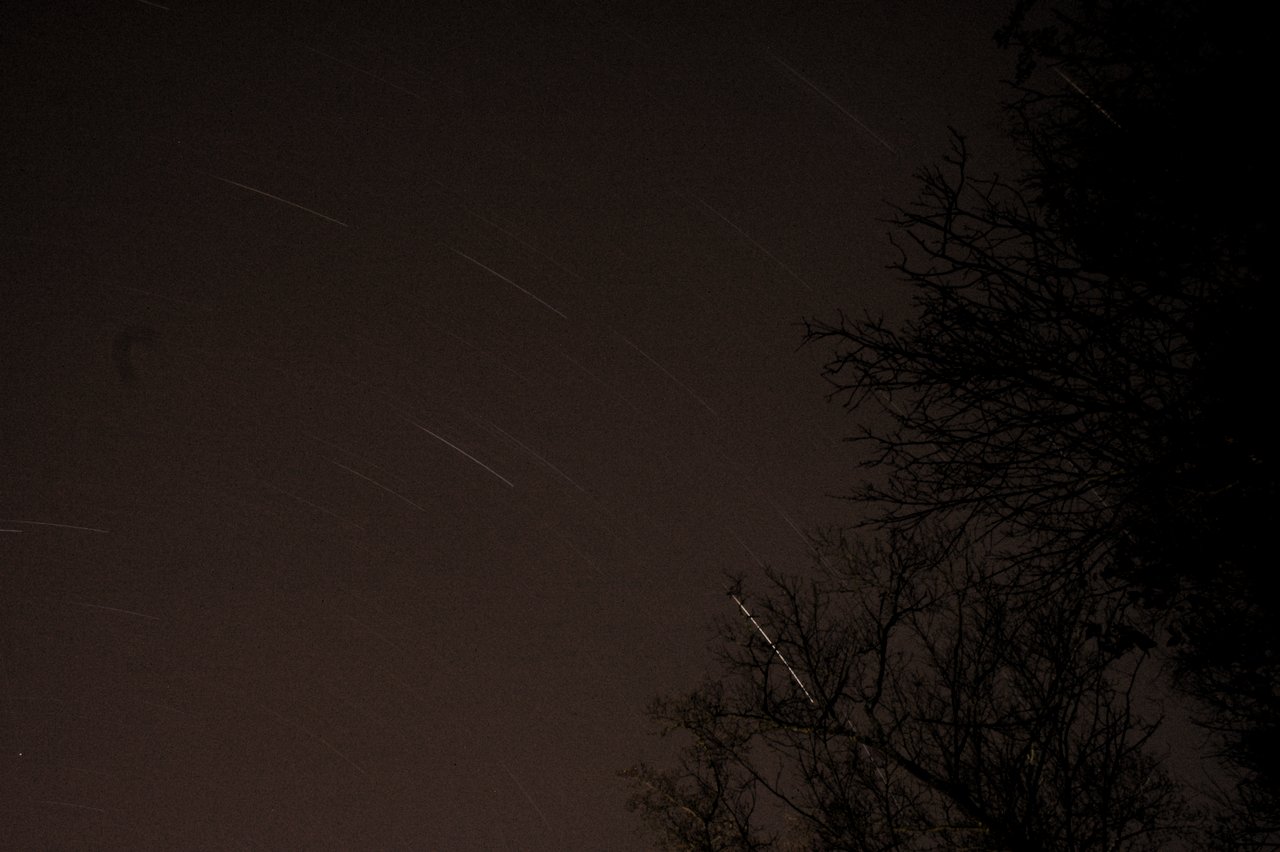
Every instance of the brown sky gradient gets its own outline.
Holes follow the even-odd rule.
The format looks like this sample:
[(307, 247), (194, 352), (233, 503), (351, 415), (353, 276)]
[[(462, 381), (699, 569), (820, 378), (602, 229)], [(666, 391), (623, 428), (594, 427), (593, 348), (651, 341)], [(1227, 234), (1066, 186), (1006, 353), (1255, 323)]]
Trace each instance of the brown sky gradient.
[(944, 152), (948, 123), (972, 133), (979, 167), (1001, 166), (997, 82), (1010, 65), (989, 40), (1004, 5), (925, 2), (798, 4), (278, 4), (117, 3), (10, 3), (2, 14), (5, 147), (0, 416), (0, 848), (259, 849), (642, 849), (617, 771), (661, 746), (645, 737), (644, 706), (652, 694), (694, 682), (705, 668), (709, 621), (734, 615), (722, 575), (757, 564), (804, 565), (803, 529), (849, 518), (833, 497), (856, 477), (847, 416), (824, 402), (818, 350), (797, 352), (799, 317), (895, 306), (883, 200), (909, 201), (912, 172)]

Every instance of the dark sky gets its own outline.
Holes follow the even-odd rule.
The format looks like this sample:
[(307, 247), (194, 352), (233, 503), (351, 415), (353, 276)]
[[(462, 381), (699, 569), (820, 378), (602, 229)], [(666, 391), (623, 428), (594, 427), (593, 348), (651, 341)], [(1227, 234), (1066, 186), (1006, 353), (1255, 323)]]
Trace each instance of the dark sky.
[(3, 13), (4, 165), (0, 324), (0, 848), (261, 849), (642, 849), (617, 770), (662, 752), (642, 714), (653, 694), (694, 684), (707, 667), (711, 621), (734, 616), (724, 572), (805, 565), (803, 530), (851, 517), (836, 498), (856, 477), (848, 417), (824, 400), (820, 350), (796, 352), (799, 318), (896, 306), (883, 200), (909, 201), (912, 172), (945, 151), (949, 122), (973, 133), (980, 167), (999, 165), (998, 80), (1012, 62), (990, 43), (1004, 5), (917, 0), (827, 4), (746, 3), (272, 4), (110, 1), (6, 3)]

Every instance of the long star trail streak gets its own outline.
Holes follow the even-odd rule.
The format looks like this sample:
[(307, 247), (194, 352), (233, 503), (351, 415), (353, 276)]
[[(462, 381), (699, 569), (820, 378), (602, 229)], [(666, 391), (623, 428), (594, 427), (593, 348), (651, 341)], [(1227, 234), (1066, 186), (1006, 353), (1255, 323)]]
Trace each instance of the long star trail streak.
[(0, 519), (0, 523), (20, 524), (60, 528), (104, 534), (111, 532), (105, 529), (51, 522), (44, 522), (14, 519)]
[(582, 276), (565, 266), (550, 255), (522, 238), (506, 227), (492, 219), (485, 216), (461, 200), (463, 196), (457, 191), (450, 188), (436, 178), (432, 182), (451, 195), (458, 199), (457, 204), (465, 212), (506, 236), (531, 253), (547, 261), (563, 272), (581, 283), (588, 283)]
[(695, 400), (713, 416), (718, 416), (714, 410), (693, 391), (678, 378), (625, 336), (615, 330), (616, 334), (633, 349), (668, 377), (687, 394)]
[(105, 814), (107, 810), (100, 808), (69, 802), (53, 800), (32, 800), (37, 803), (90, 811)]
[(343, 517), (328, 509), (315, 503), (269, 483), (264, 482), (263, 485), (280, 494), (314, 509), (358, 530), (364, 530), (363, 526)]
[(764, 569), (766, 568), (764, 563), (759, 557), (735, 531), (730, 528), (729, 533), (752, 558), (759, 568)]
[(728, 455), (722, 449), (716, 448), (715, 452), (724, 462), (739, 473), (746, 482), (749, 489), (761, 500), (769, 505), (805, 545), (807, 551), (813, 552), (813, 545), (810, 539), (783, 508), (764, 491), (757, 481), (754, 475), (748, 471), (744, 465)]
[(597, 574), (603, 576), (604, 572), (599, 567), (593, 559), (592, 559), (584, 552), (570, 539), (562, 534), (558, 534), (558, 537), (571, 549)]
[(201, 172), (217, 180), (276, 201), (303, 211), (320, 218), (346, 228), (351, 227), (346, 223), (312, 209), (259, 189), (207, 172)]
[(380, 471), (392, 478), (399, 478), (392, 472), (368, 458), (327, 440), (307, 431), (302, 431), (304, 437), (322, 444), (360, 462), (368, 468)]
[(105, 287), (133, 292), (145, 295), (149, 297), (182, 305), (190, 306), (205, 311), (212, 312), (218, 309), (199, 303), (143, 289), (126, 285), (116, 284), (104, 284)]
[(417, 428), (425, 432), (456, 451), (484, 469), (500, 480), (509, 487), (514, 488), (514, 484), (509, 480), (481, 461), (456, 445), (418, 423), (411, 420), (409, 422)]
[(528, 290), (520, 286), (510, 279), (477, 260), (450, 246), (450, 250), (456, 254), (507, 283), (522, 292), (562, 318), (568, 320), (567, 316), (559, 310)]
[(814, 288), (786, 264), (778, 258), (743, 229), (699, 196), (691, 192), (686, 194), (726, 224), (786, 272), (807, 290), (813, 292)]
[(535, 810), (538, 814), (540, 819), (547, 830), (551, 832), (551, 827), (546, 818), (542, 810), (527, 791), (524, 786), (504, 762), (498, 761), (499, 764), (516, 785), (524, 797)]
[(155, 621), (161, 621), (162, 619), (158, 617), (135, 611), (109, 606), (72, 601), (67, 602), (76, 606), (128, 615)]
[(377, 481), (339, 462), (329, 459), (331, 463), (372, 484), (406, 503), (424, 513), (428, 513), (428, 510), (401, 494)]
[(761, 494), (773, 507), (784, 521), (797, 535), (801, 540), (805, 542), (807, 548), (811, 549), (812, 547), (809, 539), (789, 515), (773, 500), (762, 493)]
[(589, 492), (563, 471), (534, 450), (509, 433), (490, 421), (480, 418), (482, 422), (517, 445), (533, 457), (583, 493)]
[(341, 616), (346, 618), (359, 626), (380, 641), (386, 644), (395, 650), (405, 658), (411, 657), (406, 651), (383, 634), (361, 620), (352, 615), (347, 611), (341, 609), (331, 608)]
[(610, 394), (638, 414), (643, 415), (643, 412), (632, 402), (619, 394), (606, 382), (559, 347), (557, 346), (556, 351), (574, 366), (594, 382), (602, 387)]
[(898, 151), (868, 126), (788, 63), (775, 55), (770, 54), (771, 57), (788, 71), (847, 117), (854, 122), (868, 134), (894, 155), (898, 156)]

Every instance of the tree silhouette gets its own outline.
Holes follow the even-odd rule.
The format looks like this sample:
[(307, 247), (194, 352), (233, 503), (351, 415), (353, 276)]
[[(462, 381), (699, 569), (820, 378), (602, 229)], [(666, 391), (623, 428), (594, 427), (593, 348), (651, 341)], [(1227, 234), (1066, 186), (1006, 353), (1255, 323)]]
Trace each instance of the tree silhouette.
[[(1084, 572), (1107, 564), (1128, 518), (1142, 468), (1154, 460), (1153, 437), (1173, 430), (1187, 389), (1177, 379), (1192, 357), (1182, 327), (1185, 304), (1158, 299), (1143, 285), (1121, 286), (1086, 269), (1070, 243), (1047, 227), (1019, 187), (1000, 180), (970, 177), (964, 138), (956, 134), (944, 165), (921, 172), (922, 196), (914, 206), (900, 209), (895, 240), (903, 254), (897, 268), (914, 288), (917, 314), (898, 329), (870, 316), (831, 324), (806, 321), (807, 342), (835, 342), (839, 349), (824, 371), (844, 405), (863, 414), (862, 440), (875, 450), (864, 464), (888, 476), (859, 486), (854, 497), (879, 509), (878, 523), (902, 529), (943, 514), (980, 537), (1001, 533), (1011, 552), (1057, 571), (1064, 560)], [(884, 418), (865, 416), (871, 408), (883, 408)]]
[[(1118, 564), (1157, 602), (1180, 601), (1179, 681), (1204, 704), (1203, 723), (1220, 733), (1224, 753), (1243, 771), (1242, 793), (1255, 817), (1280, 826), (1280, 632), (1267, 604), (1272, 583), (1265, 519), (1276, 516), (1277, 498), (1273, 431), (1258, 377), (1270, 362), (1271, 248), (1276, 227), (1274, 158), (1251, 82), (1270, 76), (1270, 38), (1262, 20), (1240, 8), (1190, 0), (1075, 3), (1065, 10), (1023, 0), (999, 38), (1021, 52), (1015, 129), (1033, 164), (1027, 179), (1048, 222), (1071, 241), (1083, 263), (1120, 287), (1139, 281), (1165, 304), (1180, 301), (1187, 370), (1176, 376), (1184, 403), (1165, 429), (1148, 437), (1149, 449), (1128, 494), (1129, 514)], [(1047, 88), (1034, 83), (1037, 70), (1047, 68), (1076, 87)]]
[[(1024, 169), (1016, 178), (976, 176), (961, 133), (939, 166), (922, 171), (917, 202), (895, 209), (896, 272), (913, 291), (914, 312), (896, 325), (869, 314), (805, 321), (805, 340), (834, 350), (825, 370), (836, 398), (858, 416), (868, 473), (852, 491), (880, 545), (861, 547), (827, 541), (817, 579), (807, 582), (770, 573), (770, 591), (726, 637), (723, 680), (654, 706), (654, 718), (686, 739), (678, 769), (634, 768), (635, 805), (674, 849), (1157, 848), (1176, 836), (1194, 846), (1273, 848), (1280, 834), (1280, 625), (1271, 614), (1267, 530), (1278, 509), (1274, 451), (1259, 373), (1268, 362), (1274, 167), (1250, 81), (1268, 78), (1267, 25), (1205, 0), (1019, 0), (996, 40), (1019, 53), (1008, 117)], [(1175, 678), (1232, 769), (1212, 820), (1192, 813), (1146, 747), (1154, 725), (1135, 710), (1135, 687), (1158, 643), (1167, 647)]]
[(758, 600), (734, 590), (744, 617), (726, 626), (721, 676), (685, 696), (656, 702), (652, 717), (686, 741), (678, 768), (665, 771), (642, 765), (630, 770), (634, 807), (643, 813), (661, 844), (670, 849), (908, 849), (1129, 850), (1165, 848), (1169, 840), (1192, 837), (1200, 824), (1148, 746), (1159, 720), (1144, 718), (1135, 703), (1135, 687), (1147, 671), (1147, 653), (1117, 639), (1130, 621), (1114, 593), (1063, 575), (1051, 588), (1031, 586), (1018, 574), (953, 537), (894, 534), (874, 545), (855, 545), (837, 535), (820, 543), (817, 575), (806, 581), (770, 574), (767, 594)]
[[(1260, 73), (1262, 27), (1206, 2), (1085, 1), (1046, 8), (1021, 1), (998, 38), (1021, 50), (1011, 128), (1028, 165), (1018, 180), (973, 177), (961, 135), (942, 166), (922, 172), (922, 197), (895, 218), (900, 273), (915, 290), (916, 315), (896, 328), (871, 317), (806, 322), (806, 340), (837, 346), (826, 370), (837, 397), (860, 414), (878, 479), (859, 486), (851, 496), (872, 508), (877, 523), (899, 530), (938, 516), (1000, 544), (1003, 557), (1048, 571), (1122, 576), (1150, 610), (1167, 613), (1168, 640), (1177, 645), (1178, 683), (1201, 704), (1200, 722), (1218, 733), (1221, 750), (1240, 771), (1241, 799), (1261, 822), (1280, 827), (1280, 633), (1268, 607), (1271, 573), (1263, 520), (1277, 510), (1274, 450), (1256, 374), (1268, 362), (1269, 242), (1276, 225), (1269, 187), (1272, 173), (1242, 84)], [(1205, 140), (1187, 144), (1189, 122), (1213, 127)], [(1135, 643), (1157, 639), (1135, 630)]]

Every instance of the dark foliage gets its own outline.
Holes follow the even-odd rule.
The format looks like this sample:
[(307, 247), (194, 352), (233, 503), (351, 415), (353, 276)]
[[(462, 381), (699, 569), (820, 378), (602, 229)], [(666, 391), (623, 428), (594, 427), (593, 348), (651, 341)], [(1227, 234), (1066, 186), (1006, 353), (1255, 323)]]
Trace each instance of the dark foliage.
[[(805, 322), (806, 341), (835, 348), (826, 370), (835, 398), (859, 415), (869, 474), (853, 492), (885, 546), (867, 551), (828, 542), (823, 570), (811, 585), (775, 575), (757, 614), (771, 638), (744, 621), (727, 639), (724, 680), (655, 706), (654, 717), (688, 739), (677, 771), (635, 768), (636, 804), (672, 849), (1158, 848), (1176, 836), (1193, 848), (1274, 848), (1280, 829), (1280, 621), (1270, 615), (1271, 577), (1265, 536), (1277, 512), (1275, 451), (1264, 406), (1269, 349), (1273, 175), (1257, 89), (1269, 76), (1266, 23), (1204, 0), (1020, 0), (996, 40), (1018, 52), (1010, 130), (1027, 167), (1016, 179), (976, 176), (961, 134), (940, 166), (923, 171), (918, 201), (896, 211), (897, 272), (915, 292), (912, 318), (893, 326), (871, 315)], [(1145, 745), (1153, 728), (1132, 705), (1137, 675), (1125, 667), (1158, 647), (1233, 771), (1211, 820), (1186, 811)]]
[(1280, 636), (1268, 603), (1272, 586), (1265, 533), (1277, 510), (1274, 450), (1260, 379), (1269, 363), (1270, 267), (1264, 259), (1276, 224), (1260, 112), (1251, 87), (1266, 77), (1262, 21), (1238, 17), (1218, 3), (1084, 0), (1052, 7), (1022, 1), (998, 39), (1020, 51), (1012, 129), (1030, 167), (1019, 180), (973, 179), (961, 137), (943, 167), (923, 173), (923, 196), (896, 219), (903, 258), (897, 268), (916, 290), (916, 317), (894, 329), (872, 318), (807, 323), (807, 340), (838, 344), (827, 374), (850, 409), (879, 403), (893, 427), (868, 429), (859, 439), (876, 448), (870, 463), (888, 478), (853, 495), (876, 509), (878, 522), (899, 529), (942, 514), (976, 534), (998, 536), (1010, 557), (1056, 571), (1112, 573), (1124, 578), (1149, 609), (1167, 613), (1182, 686), (1203, 705), (1202, 722), (1219, 733), (1222, 750), (1241, 771), (1241, 797), (1261, 820), (1280, 826)]

